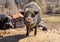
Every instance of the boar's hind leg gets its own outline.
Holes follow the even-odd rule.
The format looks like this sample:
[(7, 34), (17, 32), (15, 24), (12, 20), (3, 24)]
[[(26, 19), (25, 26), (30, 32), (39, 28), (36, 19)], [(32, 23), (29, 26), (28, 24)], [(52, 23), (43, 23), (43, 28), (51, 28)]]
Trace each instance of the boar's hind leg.
[(42, 28), (43, 31), (47, 31), (47, 28), (45, 27)]
[(43, 31), (47, 31), (47, 28), (45, 24), (41, 23), (37, 26), (39, 27), (43, 27), (42, 28)]

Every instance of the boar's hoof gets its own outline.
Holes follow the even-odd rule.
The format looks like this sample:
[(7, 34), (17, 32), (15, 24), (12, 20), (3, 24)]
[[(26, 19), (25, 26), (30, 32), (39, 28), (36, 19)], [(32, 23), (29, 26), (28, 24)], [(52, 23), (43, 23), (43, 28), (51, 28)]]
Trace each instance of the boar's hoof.
[(43, 31), (47, 31), (47, 28), (45, 27), (42, 28)]

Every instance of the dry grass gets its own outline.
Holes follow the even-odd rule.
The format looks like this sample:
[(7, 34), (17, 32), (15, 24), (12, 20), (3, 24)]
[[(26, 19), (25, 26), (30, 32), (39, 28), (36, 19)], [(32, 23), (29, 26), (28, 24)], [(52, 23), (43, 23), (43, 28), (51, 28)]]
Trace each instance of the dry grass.
[(49, 16), (41, 19), (44, 21), (47, 22), (60, 22), (60, 16)]

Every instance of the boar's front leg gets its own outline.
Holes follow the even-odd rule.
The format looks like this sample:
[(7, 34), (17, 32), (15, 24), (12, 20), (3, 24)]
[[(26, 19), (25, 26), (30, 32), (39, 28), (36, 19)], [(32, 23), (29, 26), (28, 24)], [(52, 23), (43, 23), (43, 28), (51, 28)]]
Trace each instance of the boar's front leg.
[(26, 27), (27, 30), (26, 35), (27, 37), (29, 34), (29, 29), (30, 28)]
[(34, 37), (37, 33), (37, 26), (35, 26), (34, 30), (35, 28), (34, 33)]

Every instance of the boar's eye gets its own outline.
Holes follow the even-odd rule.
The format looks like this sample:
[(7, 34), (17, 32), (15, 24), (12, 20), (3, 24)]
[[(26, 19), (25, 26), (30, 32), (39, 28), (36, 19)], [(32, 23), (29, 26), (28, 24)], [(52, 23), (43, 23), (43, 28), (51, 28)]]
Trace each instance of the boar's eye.
[(35, 17), (35, 14), (31, 13), (31, 17)]
[(32, 15), (32, 17), (35, 17), (35, 15)]
[(28, 14), (26, 11), (25, 14)]
[(23, 16), (28, 17), (28, 13), (24, 13), (26, 14)]
[(34, 13), (30, 13), (33, 15), (30, 16), (34, 17), (36, 17), (34, 16), (38, 14), (38, 11), (34, 11)]

